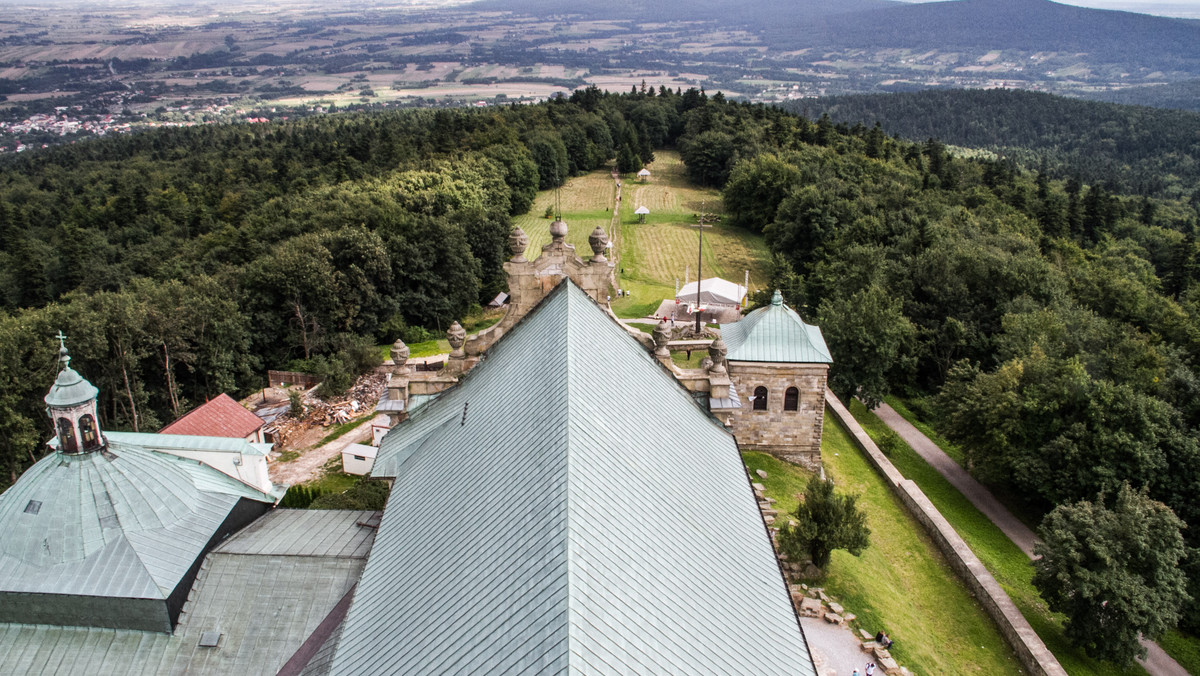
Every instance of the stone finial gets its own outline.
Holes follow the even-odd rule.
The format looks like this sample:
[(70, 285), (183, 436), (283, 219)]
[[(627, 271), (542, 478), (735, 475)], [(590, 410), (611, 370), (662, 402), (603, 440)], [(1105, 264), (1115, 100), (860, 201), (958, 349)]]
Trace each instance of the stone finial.
[(783, 300), (781, 292), (779, 289), (776, 289), (773, 294), (771, 301), (771, 305), (776, 306), (780, 306), (783, 304)]
[(396, 367), (404, 367), (410, 355), (410, 348), (399, 338), (391, 345), (390, 354), (393, 362)]
[(655, 346), (655, 355), (661, 357), (669, 357), (670, 353), (667, 347), (667, 344), (671, 336), (671, 328), (666, 319), (662, 319), (655, 327), (652, 335)]
[(699, 365), (700, 369), (707, 371), (712, 368), (713, 364), (713, 360), (709, 357), (705, 356), (701, 361)]
[(589, 236), (589, 243), (595, 256), (590, 261), (599, 263), (606, 262), (604, 254), (605, 249), (608, 242), (608, 236), (602, 227), (598, 225)]
[(450, 357), (455, 358), (464, 358), (465, 354), (462, 349), (466, 336), (466, 332), (457, 320), (448, 328), (446, 334), (447, 340), (452, 348)]
[(726, 345), (722, 339), (719, 337), (711, 343), (708, 349), (709, 355), (712, 361), (712, 365), (709, 371), (715, 374), (721, 374), (726, 372), (725, 358), (727, 354), (728, 350)]
[(513, 255), (512, 262), (527, 262), (523, 255), (529, 243), (529, 239), (526, 233), (518, 226), (511, 231), (509, 238), (509, 243), (510, 249)]
[(567, 224), (558, 217), (549, 227), (549, 231), (553, 239), (553, 243), (558, 244), (562, 244), (568, 232)]

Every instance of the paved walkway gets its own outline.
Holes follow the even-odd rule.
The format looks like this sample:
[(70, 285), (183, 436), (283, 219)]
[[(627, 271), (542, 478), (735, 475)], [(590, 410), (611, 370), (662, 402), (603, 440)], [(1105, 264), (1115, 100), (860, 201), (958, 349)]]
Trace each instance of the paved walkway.
[[(1039, 541), (1035, 534), (1007, 510), (990, 492), (927, 437), (884, 402), (873, 412), (923, 458), (936, 469), (998, 527), (1028, 556), (1033, 559), (1033, 546)], [(1156, 644), (1142, 639), (1142, 645), (1148, 649), (1147, 658), (1138, 662), (1153, 676), (1189, 676), (1188, 672)]]
[(858, 668), (860, 675), (864, 673), (866, 665), (871, 656), (862, 651), (860, 643), (848, 627), (827, 623), (822, 619), (802, 617), (801, 624), (806, 638), (817, 662), (822, 664), (823, 668), (818, 671), (818, 676), (826, 676), (831, 670), (838, 676), (849, 676)]
[(1014, 516), (979, 482), (928, 438), (887, 404), (883, 403), (873, 412), (965, 496), (996, 525), (1030, 558), (1034, 558), (1033, 549), (1038, 540), (1034, 532)]

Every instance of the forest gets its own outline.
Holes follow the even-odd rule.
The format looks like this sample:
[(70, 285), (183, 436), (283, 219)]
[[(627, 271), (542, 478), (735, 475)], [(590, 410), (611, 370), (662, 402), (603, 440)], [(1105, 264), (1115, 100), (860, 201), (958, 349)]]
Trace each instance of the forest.
[[(916, 144), (887, 137), (880, 128), (782, 116), (757, 121), (744, 109), (709, 106), (708, 130), (679, 139), (695, 178), (723, 186), (725, 206), (732, 221), (764, 233), (773, 255), (773, 280), (793, 307), (809, 308), (810, 320), (820, 325), (835, 359), (829, 385), (842, 398), (856, 396), (871, 406), (890, 393), (911, 397), (944, 435), (963, 446), (971, 472), (1009, 495), (1022, 496), (1030, 513), (1044, 514), (1057, 507), (1138, 490), (1170, 507), (1185, 524), (1200, 524), (1195, 494), (1200, 488), (1200, 373), (1200, 253), (1195, 238), (1200, 207), (1195, 201), (1120, 194), (1106, 187), (1021, 168), (1012, 159), (962, 159), (936, 139)], [(1194, 633), (1200, 626), (1200, 540), (1192, 528), (1182, 533), (1191, 553), (1183, 564), (1193, 601), (1185, 607), (1181, 626)], [(750, 151), (720, 171), (711, 171), (705, 153), (724, 143)], [(701, 114), (692, 113), (687, 130), (696, 132)]]
[(1109, 191), (1121, 191), (1200, 200), (1200, 113), (1078, 100), (1037, 92), (1001, 89), (973, 90), (938, 89), (894, 94), (839, 96), (781, 104), (787, 109), (817, 117), (827, 113), (837, 122), (870, 124), (880, 122), (887, 133), (918, 141), (933, 138), (948, 144), (988, 150), (1032, 168), (1041, 167), (1057, 177), (1104, 185)]
[[(67, 332), (74, 366), (100, 388), (106, 428), (153, 430), (189, 406), (222, 391), (246, 393), (261, 387), (264, 368), (292, 367), (327, 373), (357, 373), (378, 359), (374, 344), (436, 333), (503, 288), (502, 264), (512, 215), (527, 211), (535, 192), (615, 159), (622, 172), (635, 168), (658, 148), (677, 147), (693, 181), (721, 188), (729, 221), (764, 235), (772, 253), (772, 281), (789, 303), (822, 329), (835, 359), (829, 385), (843, 399), (854, 394), (870, 405), (895, 392), (924, 403), (947, 436), (963, 444), (973, 473), (1026, 499), (1036, 512), (1132, 487), (1167, 505), (1187, 524), (1200, 524), (1200, 363), (1200, 250), (1196, 242), (1200, 203), (1181, 194), (1127, 194), (1115, 185), (1086, 181), (1065, 155), (1058, 173), (1007, 157), (963, 158), (938, 141), (911, 142), (888, 136), (881, 127), (807, 119), (777, 108), (731, 102), (699, 90), (637, 89), (617, 96), (591, 87), (535, 106), (326, 116), (282, 123), (168, 129), (54, 148), (10, 159), (0, 170), (0, 445), (6, 482), (34, 461), (50, 432), (40, 403), (54, 375), (57, 331)], [(1188, 530), (1190, 596), (1200, 600), (1200, 536)], [(1200, 603), (1190, 603), (1182, 626), (1200, 629)]]
[(640, 154), (672, 140), (681, 107), (701, 104), (700, 92), (666, 92), (609, 98), (593, 88), (547, 105), (504, 108), (477, 114), (466, 111), (423, 111), (331, 116), (271, 125), (235, 125), (169, 129), (63, 146), (7, 159), (0, 172), (0, 446), (3, 450), (0, 483), (6, 485), (37, 458), (49, 433), (40, 401), (54, 376), (54, 333), (65, 331), (76, 368), (100, 389), (106, 428), (151, 431), (219, 392), (247, 393), (263, 386), (265, 368), (294, 368), (337, 378), (359, 373), (379, 360), (376, 345), (402, 336), (413, 342), (440, 331), (504, 289), (503, 264), (512, 215), (526, 212), (537, 190), (556, 186), (573, 173), (591, 170), (612, 158), (640, 169)]

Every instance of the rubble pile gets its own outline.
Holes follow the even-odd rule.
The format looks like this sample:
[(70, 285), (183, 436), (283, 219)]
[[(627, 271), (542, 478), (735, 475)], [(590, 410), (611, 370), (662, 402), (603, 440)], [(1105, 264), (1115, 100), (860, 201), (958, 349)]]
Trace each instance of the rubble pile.
[(360, 416), (365, 412), (373, 409), (383, 394), (386, 384), (386, 375), (373, 372), (361, 376), (340, 400), (332, 402), (323, 401), (308, 394), (304, 400), (305, 408), (304, 422), (313, 425), (327, 426), (345, 423)]
[(286, 448), (289, 440), (303, 434), (314, 426), (326, 427), (345, 423), (357, 418), (374, 409), (386, 389), (386, 374), (375, 372), (362, 375), (349, 390), (338, 401), (326, 402), (316, 397), (313, 393), (316, 388), (304, 392), (302, 399), (305, 409), (303, 417), (298, 419), (289, 414), (279, 417), (275, 422), (275, 437), (277, 441), (277, 448)]

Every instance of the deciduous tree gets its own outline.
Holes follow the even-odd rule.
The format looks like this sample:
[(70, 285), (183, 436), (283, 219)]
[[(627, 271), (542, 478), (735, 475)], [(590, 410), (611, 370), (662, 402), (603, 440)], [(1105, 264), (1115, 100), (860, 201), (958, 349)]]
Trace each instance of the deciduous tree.
[(1034, 583), (1052, 610), (1067, 615), (1066, 636), (1093, 656), (1125, 665), (1147, 652), (1138, 643), (1139, 636), (1155, 639), (1177, 624), (1182, 603), (1187, 599), (1185, 576), (1179, 565), (1186, 555), (1180, 521), (1168, 507), (1123, 484), (1113, 497), (1060, 505), (1047, 515), (1039, 529), (1043, 542), (1036, 546)]

